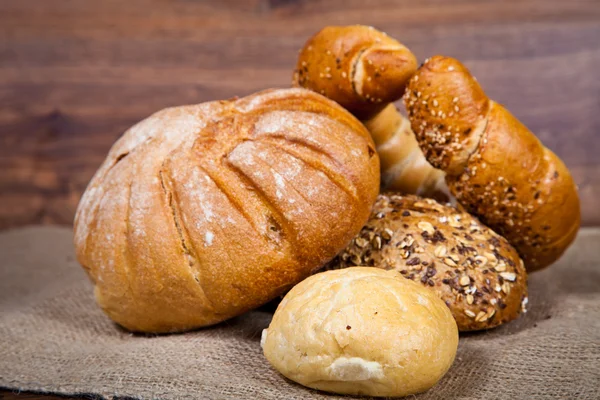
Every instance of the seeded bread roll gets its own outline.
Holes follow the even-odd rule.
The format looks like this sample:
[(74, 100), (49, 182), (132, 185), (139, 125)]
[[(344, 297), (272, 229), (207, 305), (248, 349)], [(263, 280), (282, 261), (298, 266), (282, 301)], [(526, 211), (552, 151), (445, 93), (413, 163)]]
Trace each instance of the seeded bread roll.
[(390, 103), (402, 97), (406, 84), (417, 68), (417, 61), (413, 53), (398, 41), (371, 27), (358, 25), (351, 26), (329, 26), (324, 28), (308, 40), (300, 52), (293, 80), (294, 84), (317, 92), (337, 102), (360, 119), (367, 119), (373, 117)]
[(359, 121), (337, 104), (311, 91), (299, 89), (265, 91), (232, 101), (217, 101), (162, 110), (129, 129), (114, 145), (82, 197), (75, 217), (75, 244), (77, 257), (93, 281), (96, 300), (111, 319), (130, 330), (148, 332), (169, 332), (186, 330), (214, 324), (259, 306), (278, 296), (335, 256), (363, 226), (379, 190), (379, 163), (370, 135)]
[(326, 27), (309, 39), (300, 52), (292, 84), (318, 92), (337, 102), (361, 119), (371, 133), (381, 160), (381, 184), (386, 189), (447, 200), (451, 197), (445, 183), (443, 171), (434, 168), (427, 162), (418, 145), (408, 122), (391, 103), (401, 98), (408, 80), (418, 68), (416, 58), (404, 45), (372, 27), (355, 25)]
[(575, 238), (580, 224), (580, 206), (576, 187), (570, 173), (562, 161), (538, 140), (535, 135), (502, 106), (489, 99), (468, 69), (457, 60), (449, 57), (435, 56), (426, 61), (410, 81), (404, 100), (412, 127), (421, 148), (431, 164), (447, 173), (446, 182), (459, 203), (510, 242), (520, 254), (529, 272), (546, 267), (558, 259)]
[(431, 289), (442, 299), (451, 310), (460, 331), (471, 331), (491, 328), (514, 319), (524, 310), (527, 303), (527, 275), (519, 256), (506, 240), (481, 224), (477, 219), (452, 207), (439, 204), (434, 200), (394, 194), (381, 194), (376, 201), (370, 219), (357, 237), (326, 268), (336, 269), (362, 265), (397, 271), (401, 275)]
[(316, 274), (296, 285), (284, 298), (275, 313), (268, 329), (264, 330), (261, 342), (265, 356), (275, 369), (288, 378), (309, 387), (335, 393), (374, 396), (404, 396), (421, 392), (430, 388), (443, 376), (452, 364), (457, 350), (458, 334), (456, 324), (444, 303), (432, 292), (391, 272), (372, 268), (356, 267)]

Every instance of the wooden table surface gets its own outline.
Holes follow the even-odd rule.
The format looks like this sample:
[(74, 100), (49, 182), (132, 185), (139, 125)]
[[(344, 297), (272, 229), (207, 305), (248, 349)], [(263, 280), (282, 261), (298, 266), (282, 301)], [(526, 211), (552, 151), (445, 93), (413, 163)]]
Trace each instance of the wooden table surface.
[[(313, 0), (232, 0), (210, 1), (174, 0), (102, 0), (0, 0), (0, 229), (34, 223), (70, 224), (80, 195), (115, 139), (130, 125), (164, 107), (243, 95), (268, 87), (288, 87), (297, 52), (307, 38), (326, 24), (371, 24), (404, 42), (421, 60), (436, 53), (458, 57), (469, 66), (492, 98), (504, 104), (566, 162), (580, 187), (584, 225), (600, 225), (600, 112), (600, 1), (530, 0), (526, 1), (436, 0), (419, 1)], [(1, 399), (36, 397), (0, 392)]]

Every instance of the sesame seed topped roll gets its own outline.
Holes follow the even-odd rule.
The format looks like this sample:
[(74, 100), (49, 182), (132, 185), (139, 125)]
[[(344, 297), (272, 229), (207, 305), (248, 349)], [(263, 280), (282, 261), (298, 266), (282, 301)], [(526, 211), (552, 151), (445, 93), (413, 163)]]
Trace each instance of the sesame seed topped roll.
[(446, 182), (451, 192), (463, 207), (495, 231), (503, 236), (517, 249), (529, 272), (547, 267), (558, 259), (575, 238), (580, 224), (580, 205), (576, 187), (570, 173), (562, 161), (539, 141), (534, 134), (502, 106), (487, 97), (481, 87), (466, 67), (457, 60), (449, 57), (436, 56), (427, 60), (410, 80), (404, 97), (409, 119), (419, 145), (430, 163), (446, 172)]
[[(433, 165), (450, 173), (462, 171), (465, 167), (469, 156), (476, 149), (486, 123), (485, 117), (490, 107), (490, 102), (480, 86), (469, 74), (463, 65), (454, 63), (450, 58), (434, 57), (429, 59), (412, 79), (408, 90), (405, 94), (405, 100), (410, 121), (428, 161)], [(425, 83), (419, 85), (419, 80)], [(452, 97), (446, 93), (453, 93)]]
[(352, 26), (328, 26), (309, 39), (300, 52), (294, 76), (294, 84), (317, 92), (339, 103), (360, 119), (372, 117), (380, 111), (389, 103), (397, 100), (402, 97), (407, 81), (416, 71), (417, 61), (413, 53), (398, 41), (371, 27), (356, 25)]

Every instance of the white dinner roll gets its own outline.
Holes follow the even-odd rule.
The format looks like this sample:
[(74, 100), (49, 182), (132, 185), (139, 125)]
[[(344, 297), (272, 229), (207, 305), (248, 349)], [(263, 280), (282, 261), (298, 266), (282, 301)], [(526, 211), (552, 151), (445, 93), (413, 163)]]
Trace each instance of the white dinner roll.
[(458, 328), (448, 308), (431, 290), (400, 276), (395, 272), (366, 267), (355, 267), (328, 271), (311, 276), (294, 287), (281, 302), (268, 329), (264, 329), (261, 343), (266, 357), (276, 370), (291, 380), (312, 388), (343, 394), (379, 396), (403, 396), (421, 392), (431, 388), (447, 371), (455, 358), (458, 342)]

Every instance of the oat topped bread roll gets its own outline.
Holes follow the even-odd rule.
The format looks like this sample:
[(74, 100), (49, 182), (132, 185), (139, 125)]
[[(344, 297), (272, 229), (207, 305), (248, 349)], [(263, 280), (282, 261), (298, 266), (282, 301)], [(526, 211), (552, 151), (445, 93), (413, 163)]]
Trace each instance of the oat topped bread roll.
[(417, 71), (417, 61), (413, 53), (401, 43), (372, 27), (359, 25), (345, 26), (328, 26), (311, 37), (300, 51), (293, 79), (293, 85), (303, 87), (322, 94), (342, 105), (363, 121), (372, 136), (381, 160), (382, 185), (385, 189), (421, 195), (446, 201), (450, 198), (443, 171), (432, 167), (427, 161), (417, 143), (408, 121), (399, 112), (392, 102), (401, 98), (410, 77)]
[(336, 393), (375, 396), (398, 397), (422, 392), (432, 387), (446, 372), (452, 364), (457, 350), (458, 334), (456, 324), (444, 303), (431, 291), (392, 272), (373, 268), (356, 267), (333, 271), (328, 271), (314, 275), (292, 288), (279, 305), (268, 328), (264, 330), (261, 342), (265, 356), (275, 369), (291, 380), (312, 388)]
[(479, 84), (464, 65), (451, 57), (435, 56), (425, 62), (410, 81), (404, 99), (413, 131), (430, 164), (447, 172), (446, 182), (459, 203), (510, 242), (520, 254), (529, 272), (546, 267), (558, 259), (575, 238), (580, 224), (580, 204), (573, 178), (563, 162), (537, 139), (534, 134), (501, 105), (488, 98)]
[(129, 129), (114, 145), (81, 199), (75, 219), (75, 243), (77, 257), (94, 282), (96, 301), (114, 321), (130, 330), (148, 332), (182, 331), (217, 323), (263, 304), (279, 295), (335, 256), (364, 225), (379, 189), (379, 163), (372, 140), (363, 125), (339, 105), (311, 91), (299, 89), (265, 91), (234, 101), (219, 101), (162, 110)]
[(376, 201), (370, 219), (357, 237), (325, 268), (335, 269), (361, 265), (396, 271), (406, 278), (420, 283), (436, 293), (451, 310), (460, 331), (488, 329), (517, 318), (527, 303), (527, 275), (522, 263), (516, 252), (505, 239), (483, 225), (475, 218), (452, 207), (440, 204), (430, 199), (388, 193), (380, 195)]

